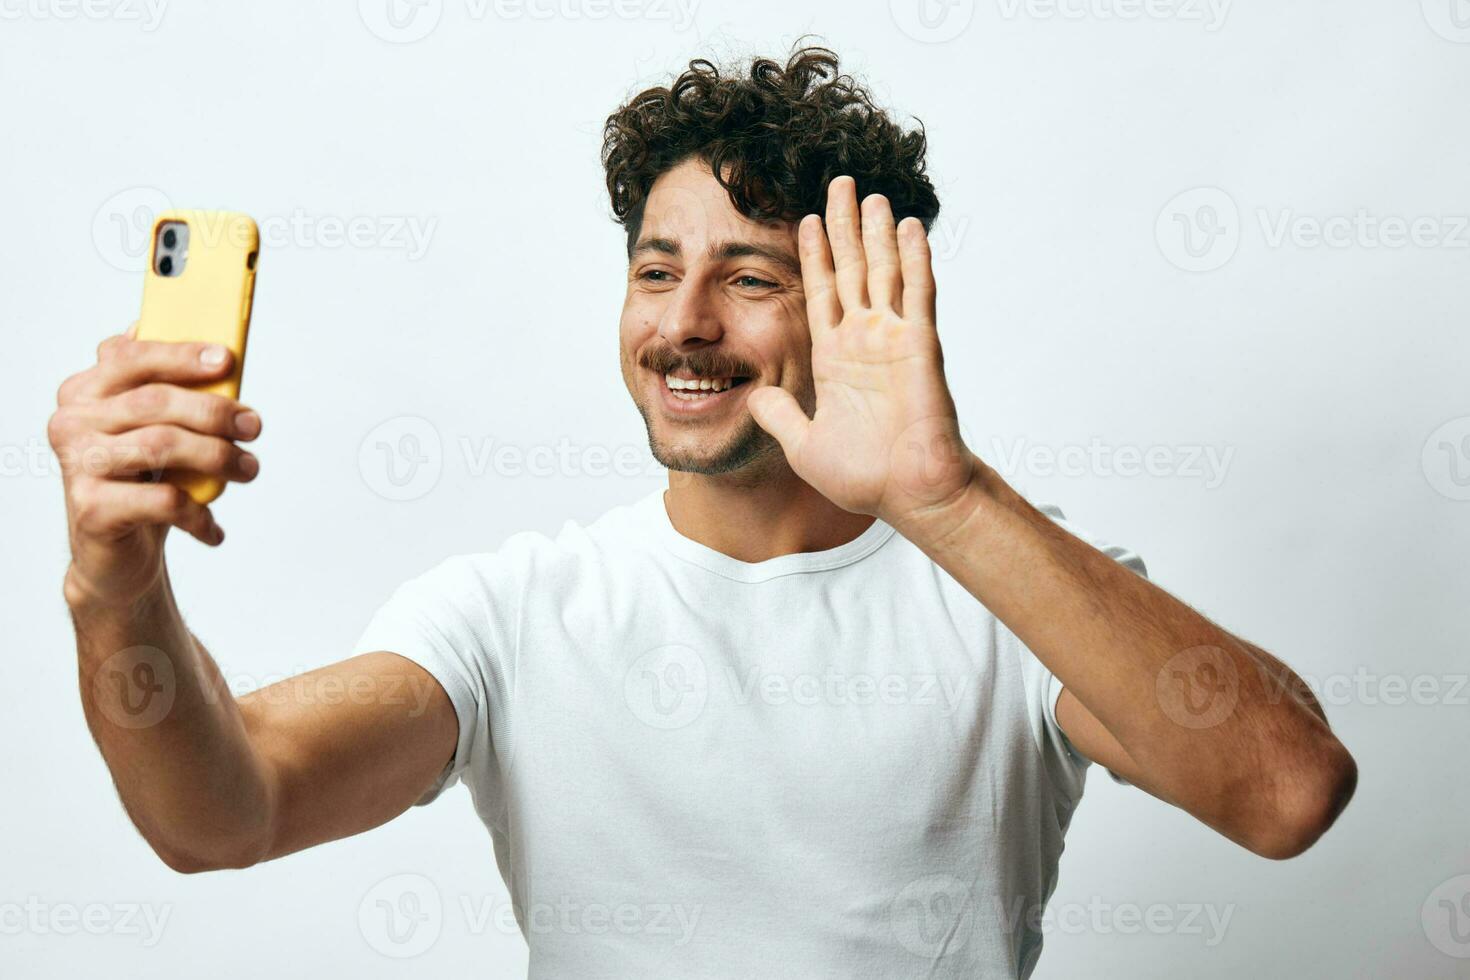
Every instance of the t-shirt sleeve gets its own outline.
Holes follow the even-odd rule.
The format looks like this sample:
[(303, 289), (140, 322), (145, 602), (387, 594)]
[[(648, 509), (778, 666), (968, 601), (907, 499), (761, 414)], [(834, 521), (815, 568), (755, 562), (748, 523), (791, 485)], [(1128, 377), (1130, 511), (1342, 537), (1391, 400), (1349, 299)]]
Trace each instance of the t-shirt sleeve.
[[(1067, 738), (1056, 718), (1056, 707), (1064, 688), (1061, 682), (1029, 649), (1021, 645), (1023, 667), (1034, 702), (1031, 708), (1035, 727), (1039, 729), (1043, 752), (1049, 767), (1054, 770), (1054, 778), (1065, 791), (1080, 794), (1085, 769), (1092, 763)], [(1147, 568), (1142, 558), (1130, 549), (1109, 543), (1069, 522), (1056, 505), (1042, 504), (1036, 508), (1067, 531), (1141, 576), (1147, 578)], [(1128, 782), (1112, 771), (1107, 770), (1111, 780), (1127, 786)]]
[(1069, 810), (1081, 796), (1090, 761), (1075, 750), (1056, 721), (1055, 706), (1062, 688), (1059, 680), (1031, 650), (1003, 624), (998, 624), (1002, 644), (1014, 651), (1019, 664), (1026, 694), (1026, 714), (1033, 738), (1041, 754), (1043, 766), (1063, 809)]
[(388, 651), (413, 661), (434, 677), (450, 698), (458, 719), (458, 736), (453, 757), (416, 805), (432, 802), (447, 788), (464, 779), (479, 803), (482, 792), (496, 792), (495, 747), (502, 742), (507, 713), (506, 665), (512, 660), (513, 631), (506, 627), (507, 617), (496, 611), (503, 603), (495, 593), (494, 556), (467, 555), (452, 557), (398, 587), (372, 617), (352, 649), (354, 654)]

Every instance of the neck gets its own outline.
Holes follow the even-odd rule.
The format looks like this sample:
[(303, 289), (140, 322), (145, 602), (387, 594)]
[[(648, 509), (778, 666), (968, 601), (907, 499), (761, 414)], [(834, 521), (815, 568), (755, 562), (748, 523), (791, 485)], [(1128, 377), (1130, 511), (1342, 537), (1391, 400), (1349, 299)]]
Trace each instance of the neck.
[(829, 550), (855, 539), (874, 523), (873, 517), (842, 510), (798, 478), (784, 463), (775, 472), (762, 473), (759, 478), (738, 474), (711, 476), (671, 471), (663, 502), (672, 525), (683, 536), (740, 561), (754, 563), (789, 554)]

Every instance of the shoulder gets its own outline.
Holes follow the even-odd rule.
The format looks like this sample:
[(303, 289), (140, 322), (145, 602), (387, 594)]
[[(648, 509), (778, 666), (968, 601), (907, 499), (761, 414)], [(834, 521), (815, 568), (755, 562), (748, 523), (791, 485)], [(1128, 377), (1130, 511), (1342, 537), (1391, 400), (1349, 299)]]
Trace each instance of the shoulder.
[(534, 579), (542, 586), (555, 587), (561, 579), (603, 572), (611, 561), (624, 560), (648, 547), (650, 536), (642, 527), (647, 519), (648, 497), (637, 501), (613, 507), (589, 523), (567, 520), (557, 532), (523, 531), (512, 534), (493, 550), (453, 554), (405, 584), (405, 588), (434, 593), (442, 597), (496, 596), (517, 593)]

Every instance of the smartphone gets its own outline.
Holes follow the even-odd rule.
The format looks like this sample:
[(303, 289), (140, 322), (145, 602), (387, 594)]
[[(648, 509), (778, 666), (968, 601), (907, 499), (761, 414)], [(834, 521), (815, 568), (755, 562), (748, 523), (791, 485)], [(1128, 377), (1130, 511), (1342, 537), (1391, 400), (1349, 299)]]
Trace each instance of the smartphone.
[[(239, 399), (259, 249), (259, 233), (255, 221), (242, 213), (200, 210), (173, 210), (160, 213), (153, 223), (139, 324), (135, 337), (140, 340), (219, 343), (233, 351), (233, 371), (229, 376), (196, 389)], [(199, 503), (208, 504), (224, 492), (225, 480), (182, 470), (164, 474)]]

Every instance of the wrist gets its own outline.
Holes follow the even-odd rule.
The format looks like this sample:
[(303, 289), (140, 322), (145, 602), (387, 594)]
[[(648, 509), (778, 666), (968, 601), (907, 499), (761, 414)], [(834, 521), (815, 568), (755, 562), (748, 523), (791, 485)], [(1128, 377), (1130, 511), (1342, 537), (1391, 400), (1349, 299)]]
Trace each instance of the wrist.
[(166, 574), (161, 567), (158, 574), (139, 590), (131, 590), (124, 596), (97, 589), (80, 570), (74, 561), (68, 565), (63, 584), (63, 596), (75, 622), (108, 621), (130, 623), (144, 619), (167, 599), (168, 587)]
[(915, 508), (903, 516), (889, 522), (902, 534), (924, 551), (933, 555), (946, 549), (962, 538), (968, 539), (992, 522), (992, 516), (1010, 493), (1014, 493), (995, 471), (971, 452), (971, 464), (969, 478), (953, 492), (936, 503)]

